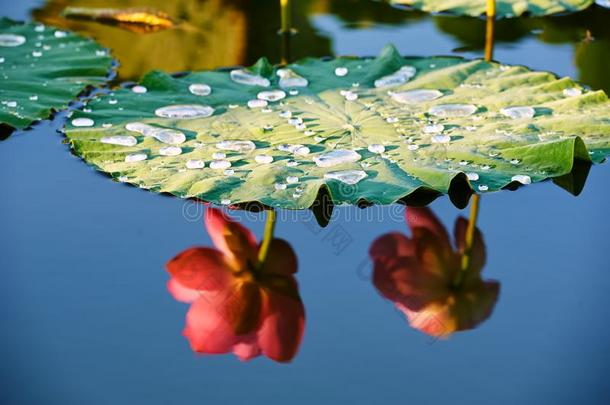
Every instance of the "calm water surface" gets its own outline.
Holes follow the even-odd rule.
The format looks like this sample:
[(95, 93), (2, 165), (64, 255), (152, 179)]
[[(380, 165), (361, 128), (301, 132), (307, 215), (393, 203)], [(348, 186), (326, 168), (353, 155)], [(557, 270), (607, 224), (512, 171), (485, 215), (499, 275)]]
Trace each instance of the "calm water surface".
[[(0, 402), (8, 404), (192, 404), (387, 403), (610, 404), (610, 325), (607, 209), (610, 203), (610, 172), (606, 164), (592, 168), (582, 195), (575, 197), (550, 182), (483, 196), (479, 224), (487, 244), (488, 258), (483, 277), (500, 281), (501, 293), (492, 316), (478, 328), (456, 334), (445, 340), (435, 340), (410, 327), (400, 312), (373, 287), (368, 249), (375, 238), (392, 230), (408, 234), (403, 207), (337, 208), (328, 227), (321, 229), (309, 213), (281, 217), (275, 234), (289, 241), (298, 255), (300, 292), (306, 309), (306, 328), (300, 351), (290, 364), (279, 364), (262, 357), (243, 363), (231, 355), (199, 357), (193, 354), (181, 333), (187, 308), (167, 293), (165, 263), (188, 246), (212, 244), (203, 227), (200, 205), (154, 194), (112, 182), (70, 154), (58, 130), (62, 117), (0, 142), (0, 233), (2, 281), (0, 288), (0, 315), (3, 325), (0, 337)], [(249, 63), (264, 54), (279, 62), (276, 1), (254, 6), (238, 2), (172, 1), (198, 29), (178, 35), (160, 32), (145, 36), (94, 23), (66, 22), (56, 17), (61, 5), (114, 5), (112, 1), (1, 1), (2, 14), (19, 19), (37, 18), (95, 34), (108, 47), (126, 53), (137, 35), (157, 47), (144, 44), (123, 61), (122, 79), (135, 79), (153, 66), (176, 70)], [(300, 31), (292, 43), (292, 56), (348, 54), (373, 56), (390, 41), (407, 55), (459, 54), (468, 57), (481, 56), (482, 21), (413, 14), (371, 1), (298, 1), (295, 23)], [(597, 9), (573, 16), (500, 23), (495, 59), (576, 77), (592, 87), (608, 89), (608, 12)], [(444, 197), (430, 205), (449, 230), (461, 212)], [(234, 212), (259, 238), (263, 233), (263, 216)], [(241, 25), (226, 33), (204, 31), (226, 29), (226, 24), (205, 24), (217, 15)], [(168, 46), (178, 49), (173, 58), (159, 58)], [(582, 43), (588, 29), (596, 41)], [(128, 5), (139, 5), (158, 2), (131, 1)], [(205, 59), (215, 47), (225, 49)], [(216, 15), (200, 15), (198, 7)]]

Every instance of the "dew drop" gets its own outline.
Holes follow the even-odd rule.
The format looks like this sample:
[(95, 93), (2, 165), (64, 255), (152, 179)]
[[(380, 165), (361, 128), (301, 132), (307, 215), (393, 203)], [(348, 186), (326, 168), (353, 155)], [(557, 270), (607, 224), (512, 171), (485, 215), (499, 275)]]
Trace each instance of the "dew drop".
[(475, 181), (479, 180), (479, 176), (478, 173), (472, 172), (468, 172), (470, 173), (466, 173), (467, 178), (471, 181)]
[(226, 158), (226, 154), (222, 152), (216, 152), (211, 156), (215, 159), (224, 159)]
[(248, 152), (253, 150), (257, 147), (252, 141), (246, 140), (227, 140), (216, 143), (216, 148), (223, 150), (228, 150), (238, 152)]
[(339, 171), (326, 173), (324, 176), (325, 179), (330, 179), (337, 180), (343, 183), (350, 185), (354, 185), (362, 180), (367, 177), (366, 171), (358, 170), (347, 170), (343, 171)]
[(389, 75), (384, 76), (379, 79), (375, 80), (374, 85), (377, 88), (382, 88), (399, 85), (405, 83), (415, 76), (416, 72), (416, 68), (408, 65), (405, 65), (395, 72)]
[(54, 32), (54, 36), (57, 38), (64, 38), (68, 35), (67, 32), (62, 31), (58, 30)]
[(125, 128), (130, 131), (136, 132), (148, 137), (153, 137), (163, 143), (174, 145), (180, 144), (186, 141), (186, 137), (184, 133), (178, 130), (167, 128), (162, 128), (139, 122), (132, 122), (125, 125)]
[(315, 135), (316, 132), (312, 130), (306, 130), (304, 133), (304, 135), (309, 136)]
[(309, 154), (310, 153), (310, 149), (306, 146), (301, 146), (299, 147), (294, 149), (294, 154), (297, 155), (304, 156)]
[(444, 125), (440, 124), (428, 124), (430, 125), (426, 125), (423, 129), (423, 132), (429, 134), (437, 134), (443, 132), (444, 128)]
[(210, 94), (212, 90), (210, 86), (206, 84), (200, 83), (194, 83), (189, 85), (188, 89), (191, 94), (199, 96), (206, 96)]
[(131, 88), (132, 92), (136, 93), (137, 94), (143, 94), (148, 92), (146, 91), (148, 91), (146, 87), (141, 85), (136, 85)]
[(527, 106), (518, 106), (512, 107), (502, 108), (500, 111), (502, 114), (510, 118), (515, 119), (530, 118), (534, 117), (535, 113), (535, 109), (531, 107)]
[(10, 34), (0, 34), (0, 47), (16, 47), (22, 45), (26, 42), (26, 37), (20, 35)]
[(337, 67), (334, 71), (335, 75), (339, 77), (341, 77), (346, 76), (349, 72), (348, 68), (344, 67)]
[(287, 177), (286, 178), (286, 182), (289, 184), (293, 184), (298, 182), (299, 180), (300, 179), (296, 176), (289, 176)]
[(399, 119), (396, 117), (388, 117), (387, 119), (386, 117), (386, 122), (389, 123), (395, 123), (399, 122)]
[(378, 144), (372, 144), (367, 147), (369, 152), (377, 154), (380, 154), (386, 151), (384, 145)]
[(281, 190), (285, 190), (287, 187), (288, 186), (284, 183), (275, 183), (274, 188), (279, 191)]
[(512, 159), (511, 158), (510, 163), (514, 165), (518, 165), (521, 161), (520, 159)]
[(419, 146), (415, 144), (409, 144), (407, 148), (408, 148), (408, 150), (414, 151), (420, 148), (419, 147)]
[(204, 168), (205, 164), (206, 163), (202, 160), (198, 159), (188, 159), (186, 163), (186, 168), (189, 169), (200, 169)]
[(264, 164), (268, 164), (272, 162), (273, 162), (274, 158), (272, 156), (266, 155), (257, 155), (256, 157), (255, 155), (255, 160), (257, 163)]
[(298, 165), (298, 162), (294, 160), (288, 160), (286, 163), (287, 166), (290, 167), (294, 167)]
[(212, 169), (218, 169), (223, 170), (228, 168), (231, 167), (231, 162), (227, 160), (223, 159), (218, 159), (220, 160), (213, 160), (208, 166)]
[(130, 136), (114, 135), (116, 136), (102, 137), (100, 140), (101, 143), (122, 146), (134, 146), (137, 144), (137, 140), (134, 136)]
[(514, 175), (513, 177), (512, 175), (511, 181), (515, 181), (520, 183), (524, 185), (531, 184), (531, 180), (530, 176), (526, 175)]
[(324, 153), (313, 158), (313, 159), (317, 166), (322, 167), (330, 167), (345, 163), (355, 162), (361, 159), (361, 155), (354, 151), (350, 150), (338, 149), (339, 150), (334, 150)]
[(266, 100), (256, 99), (252, 99), (247, 102), (247, 106), (252, 109), (261, 108), (267, 107), (268, 103)]
[(269, 87), (271, 82), (266, 78), (255, 74), (248, 70), (244, 69), (235, 69), (230, 72), (230, 79), (237, 83), (254, 86)]
[(166, 146), (159, 149), (159, 154), (163, 156), (176, 156), (181, 154), (183, 150), (179, 147), (175, 146)]
[(437, 90), (429, 89), (418, 89), (414, 90), (410, 90), (401, 92), (392, 93), (391, 95), (392, 99), (400, 103), (409, 104), (414, 104), (427, 102), (432, 101), (439, 98), (443, 96), (443, 93)]
[(567, 97), (574, 97), (579, 96), (582, 94), (582, 90), (579, 88), (567, 88), (563, 90), (563, 95), (565, 95)]
[(475, 105), (467, 104), (442, 104), (435, 106), (431, 107), (428, 111), (428, 113), (437, 117), (443, 118), (464, 117), (474, 114), (478, 109)]
[(284, 110), (279, 113), (279, 117), (284, 118), (290, 118), (292, 116), (292, 112), (288, 110)]
[(133, 163), (143, 161), (147, 159), (147, 155), (144, 153), (131, 153), (133, 154), (128, 154), (125, 158), (125, 162), (128, 163)]
[(18, 105), (16, 101), (6, 101), (8, 102), (4, 102), (2, 103), (6, 105), (6, 106), (10, 108), (14, 108)]
[(38, 58), (36, 57), (40, 57), (42, 56), (42, 52), (38, 51), (33, 51), (32, 54), (32, 56)]
[(451, 137), (449, 135), (443, 134), (435, 134), (437, 135), (433, 135), (431, 138), (432, 143), (440, 143), (445, 144), (450, 142), (451, 141)]
[(295, 96), (299, 94), (299, 91), (295, 89), (291, 89), (289, 92), (290, 95)]
[(211, 116), (214, 112), (214, 108), (205, 105), (193, 104), (179, 104), (177, 105), (170, 105), (159, 108), (155, 110), (155, 115), (159, 117), (166, 118), (203, 118)]
[(29, 100), (33, 101), (37, 101), (38, 100), (38, 96), (37, 95), (33, 95), (29, 97)]
[(285, 98), (286, 97), (286, 93), (282, 90), (274, 90), (270, 91), (263, 91), (258, 93), (257, 96), (258, 99), (263, 100), (270, 102), (275, 102)]
[[(279, 81), (279, 85), (281, 88), (298, 87), (304, 87), (308, 86), (308, 80), (300, 76), (291, 69), (283, 68), (285, 69), (278, 69), (276, 73), (280, 78)], [(292, 96), (292, 91), (290, 93)]]
[(90, 127), (94, 125), (94, 121), (92, 119), (88, 118), (80, 117), (82, 118), (76, 118), (71, 121), (72, 125), (76, 127)]
[(478, 186), (478, 190), (481, 191), (486, 191), (490, 188), (486, 185), (482, 184)]
[(232, 169), (225, 169), (223, 173), (227, 176), (231, 176), (235, 174), (235, 171)]
[(354, 101), (358, 99), (358, 94), (350, 91), (346, 91), (343, 95), (346, 100), (349, 101)]
[(231, 204), (231, 200), (229, 199), (223, 199), (220, 201), (221, 205), (229, 205)]

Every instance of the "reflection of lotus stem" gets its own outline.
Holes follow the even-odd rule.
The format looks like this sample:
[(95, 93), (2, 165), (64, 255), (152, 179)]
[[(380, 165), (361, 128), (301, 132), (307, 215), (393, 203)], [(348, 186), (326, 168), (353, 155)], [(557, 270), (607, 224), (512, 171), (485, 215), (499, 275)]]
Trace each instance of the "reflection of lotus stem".
[(487, 8), (486, 13), (487, 17), (495, 17), (496, 13), (496, 1), (494, 0), (487, 0)]
[(282, 38), (281, 55), (281, 63), (284, 64), (288, 64), (290, 60), (290, 41), (291, 33), (289, 32), (285, 32), (280, 34)]
[(281, 28), (280, 33), (287, 34), (291, 32), (291, 19), (290, 0), (280, 0), (281, 12)]
[(274, 209), (266, 210), (267, 214), (264, 232), (263, 239), (259, 251), (258, 258), (259, 264), (259, 268), (263, 264), (266, 258), (269, 248), (271, 241), (273, 238), (274, 231), (276, 220), (276, 213)]
[[(495, 19), (493, 15), (491, 16), (488, 14), (486, 22), (486, 26), (485, 49), (485, 60), (490, 62), (493, 58), (494, 40), (494, 21)], [(492, 3), (494, 4), (494, 13), (495, 11), (495, 3), (492, 0), (487, 4)]]
[(473, 197), (470, 210), (470, 215), (468, 220), (468, 224), (465, 237), (465, 243), (461, 266), (462, 271), (458, 277), (458, 284), (463, 280), (463, 276), (464, 272), (468, 270), (470, 266), (473, 242), (476, 229), (476, 224), (478, 216), (480, 198), (480, 194), (474, 194)]

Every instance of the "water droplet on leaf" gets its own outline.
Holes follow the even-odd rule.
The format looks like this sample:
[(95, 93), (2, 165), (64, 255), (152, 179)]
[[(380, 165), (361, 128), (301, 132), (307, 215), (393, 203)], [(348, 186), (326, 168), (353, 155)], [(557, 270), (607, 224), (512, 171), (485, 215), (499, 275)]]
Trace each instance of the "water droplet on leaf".
[(76, 127), (90, 127), (94, 125), (94, 121), (92, 119), (88, 118), (80, 117), (82, 118), (76, 118), (71, 121), (71, 124)]
[(513, 119), (530, 118), (534, 117), (535, 113), (534, 108), (527, 106), (517, 106), (515, 107), (511, 107), (503, 108), (499, 111), (504, 115)]
[(235, 69), (230, 72), (230, 77), (234, 82), (247, 85), (266, 87), (270, 87), (270, 81), (266, 78), (255, 74), (248, 70), (244, 69)]
[(206, 96), (210, 94), (212, 90), (210, 86), (206, 84), (200, 83), (194, 83), (190, 85), (189, 85), (188, 89), (191, 94), (199, 96)]
[(137, 144), (137, 140), (134, 136), (130, 136), (114, 135), (116, 136), (102, 137), (100, 140), (101, 143), (122, 146), (134, 146)]
[(465, 117), (474, 114), (478, 109), (475, 105), (467, 104), (443, 104), (434, 106), (429, 109), (428, 112), (430, 114), (437, 117), (442, 118)]
[(214, 112), (214, 108), (205, 105), (193, 104), (182, 104), (178, 105), (170, 105), (156, 109), (154, 114), (159, 117), (166, 118), (203, 118), (211, 116)]
[(418, 89), (414, 90), (411, 90), (393, 93), (391, 94), (391, 98), (399, 103), (412, 104), (422, 103), (432, 101), (439, 98), (443, 96), (443, 93), (437, 90), (429, 89)]
[(358, 170), (346, 170), (344, 171), (339, 171), (326, 173), (324, 176), (325, 179), (330, 179), (337, 180), (349, 185), (354, 185), (362, 180), (367, 177), (366, 171)]
[(313, 159), (317, 166), (322, 167), (330, 167), (345, 163), (355, 162), (361, 159), (361, 155), (354, 151), (350, 150), (339, 149), (337, 150), (329, 151), (315, 157)]

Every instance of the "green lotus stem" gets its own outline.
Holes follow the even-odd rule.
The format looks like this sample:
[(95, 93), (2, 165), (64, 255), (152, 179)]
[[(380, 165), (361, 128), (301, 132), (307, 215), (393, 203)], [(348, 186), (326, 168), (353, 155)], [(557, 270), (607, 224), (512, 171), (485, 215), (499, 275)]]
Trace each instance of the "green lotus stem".
[(273, 238), (276, 220), (276, 213), (274, 209), (268, 209), (267, 214), (263, 238), (259, 251), (258, 256), (259, 268), (261, 267), (265, 260), (267, 256), (269, 249), (270, 244)]
[(470, 211), (470, 215), (468, 220), (468, 224), (465, 237), (465, 245), (463, 254), (462, 259), (460, 276), (459, 279), (463, 278), (462, 274), (469, 269), (471, 260), (472, 250), (478, 215), (480, 199), (480, 194), (474, 194), (471, 205)]
[[(485, 60), (489, 62), (493, 59), (494, 41), (494, 27), (495, 17), (488, 14), (486, 21), (486, 25), (485, 48)], [(494, 14), (495, 12), (495, 4), (493, 0), (489, 1), (494, 4)]]
[(280, 0), (281, 14), (281, 26), (280, 33), (287, 34), (291, 32), (291, 19), (290, 0)]

